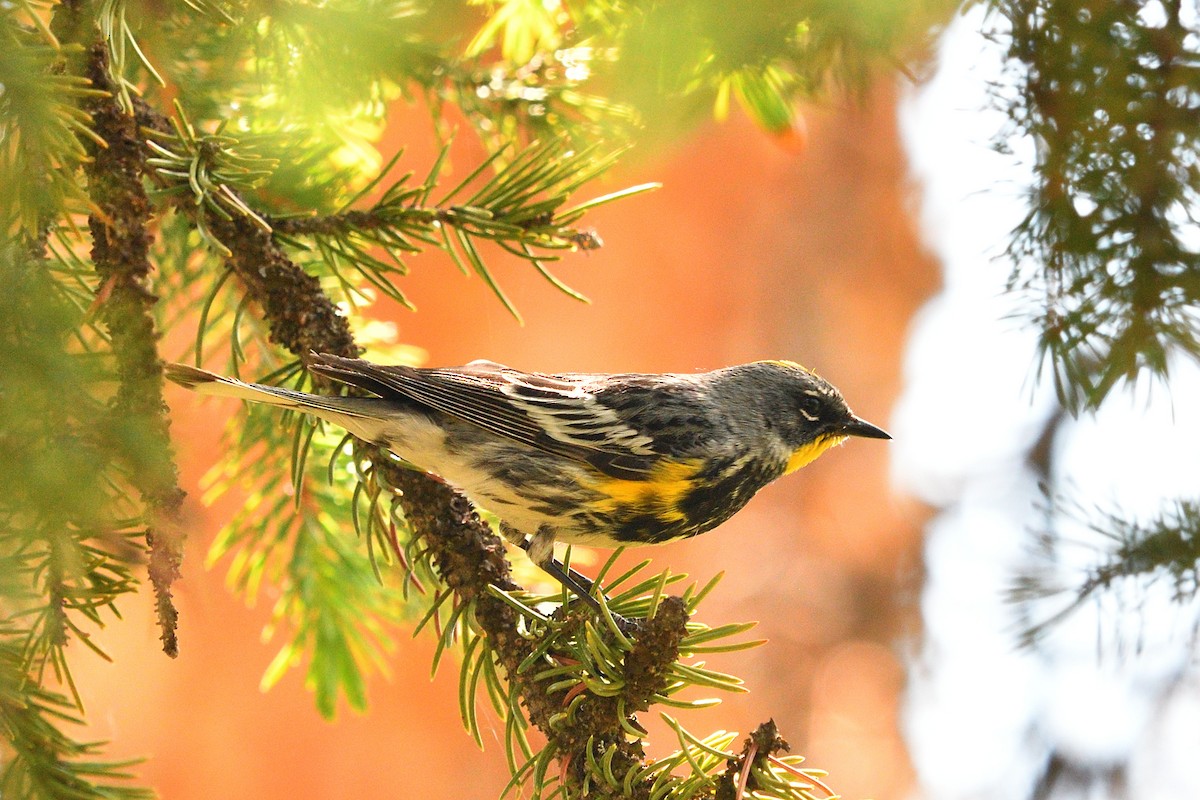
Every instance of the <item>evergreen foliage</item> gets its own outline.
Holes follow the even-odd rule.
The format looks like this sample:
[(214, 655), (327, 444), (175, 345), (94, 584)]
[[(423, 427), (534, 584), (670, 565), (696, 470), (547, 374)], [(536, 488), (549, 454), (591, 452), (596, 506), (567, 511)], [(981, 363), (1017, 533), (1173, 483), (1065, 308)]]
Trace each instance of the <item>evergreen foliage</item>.
[[(1081, 3), (1058, 0), (998, 0), (992, 4), (992, 33), (1007, 45), (1010, 77), (996, 87), (997, 100), (1013, 122), (1009, 134), (1029, 135), (1037, 144), (1028, 214), (1014, 232), (1009, 252), (1014, 264), (1011, 287), (1028, 297), (1043, 360), (1066, 414), (1090, 414), (1109, 402), (1126, 401), (1117, 390), (1148, 381), (1169, 381), (1171, 364), (1200, 359), (1200, 242), (1196, 211), (1200, 195), (1200, 53), (1195, 7), (1178, 1)], [(1043, 464), (1050, 502), (1034, 568), (1014, 586), (1014, 597), (1027, 604), (1026, 642), (1037, 641), (1051, 625), (1087, 601), (1104, 602), (1118, 586), (1138, 597), (1153, 583), (1168, 579), (1179, 602), (1195, 598), (1198, 562), (1194, 544), (1200, 525), (1197, 498), (1176, 498), (1152, 519), (1136, 519), (1108, 506), (1088, 510), (1089, 501), (1054, 483), (1055, 470)], [(1079, 524), (1095, 533), (1093, 554), (1081, 575), (1065, 580), (1065, 552), (1079, 543), (1063, 530), (1079, 530)]]
[[(162, 333), (186, 330), (196, 361), (258, 381), (329, 391), (303, 369), (309, 351), (411, 362), (414, 349), (375, 335), (363, 311), (379, 295), (407, 304), (402, 278), (430, 248), (446, 252), (520, 318), (490, 266), (501, 254), (518, 259), (568, 295), (579, 296), (551, 271), (562, 257), (603, 243), (585, 223), (589, 210), (653, 188), (645, 185), (578, 200), (633, 142), (666, 141), (699, 120), (739, 106), (770, 134), (785, 135), (796, 123), (796, 104), (832, 86), (859, 91), (875, 68), (897, 69), (941, 4), (748, 0), (732, 18), (725, 3), (678, 0), (332, 0), (325, 2), (23, 0), (0, 7), (0, 518), (0, 795), (45, 798), (143, 797), (125, 765), (104, 761), (102, 746), (72, 738), (83, 711), (63, 650), (73, 642), (105, 658), (101, 633), (145, 574), (153, 585), (166, 653), (177, 651), (172, 589), (182, 563), (178, 486), (162, 395)], [(677, 753), (651, 761), (643, 751), (639, 713), (707, 703), (678, 698), (687, 687), (740, 692), (741, 682), (695, 661), (707, 653), (749, 647), (746, 624), (703, 625), (691, 617), (713, 585), (639, 567), (603, 580), (612, 602), (600, 616), (565, 595), (532, 595), (513, 581), (500, 539), (463, 499), (376, 449), (308, 420), (253, 409), (229, 428), (226, 450), (205, 480), (208, 496), (232, 491), (247, 499), (210, 549), (236, 590), (252, 598), (267, 584), (279, 590), (271, 630), (281, 643), (264, 685), (301, 663), (321, 714), (366, 706), (366, 675), (386, 669), (398, 627), (410, 623), (438, 640), (434, 669), (458, 661), (463, 725), (478, 739), (477, 698), (483, 696), (504, 721), (511, 791), (539, 797), (820, 797), (832, 794), (766, 724), (735, 749), (736, 733), (696, 735), (665, 714), (680, 743)], [(1029, 214), (1012, 238), (1013, 288), (1030, 296), (1047, 369), (1070, 413), (1092, 413), (1123, 383), (1166, 378), (1175, 354), (1196, 359), (1198, 146), (1196, 24), (1179, 2), (1072, 3), (1061, 0), (992, 0), (994, 32), (1008, 43), (1016, 90), (998, 96), (1018, 132), (1039, 142)], [(1112, 508), (1087, 517), (1114, 545), (1074, 587), (1032, 573), (1017, 589), (1022, 599), (1067, 591), (1064, 614), (1119, 582), (1168, 579), (1176, 598), (1195, 597), (1200, 506), (1184, 497), (1154, 520), (1129, 520)], [(397, 103), (424, 105), (440, 153), (427, 165), (375, 147)], [(479, 138), (489, 154), (446, 179), (454, 136)], [(621, 631), (610, 614), (644, 620), (634, 636)], [(1055, 500), (1049, 514), (1068, 517), (1079, 504)], [(1029, 623), (1034, 641), (1060, 614)]]
[(1194, 31), (1185, 25), (1181, 2), (1089, 4), (1060, 2), (1016, 2), (997, 5), (1011, 31), (1009, 54), (1019, 81), (1019, 95), (1009, 99), (1008, 112), (1021, 132), (1039, 142), (1036, 185), (1031, 188), (1029, 215), (1016, 231), (1011, 253), (1020, 268), (1013, 281), (1040, 298), (1036, 319), (1042, 329), (1041, 345), (1063, 403), (1073, 410), (1097, 408), (1117, 383), (1147, 375), (1166, 378), (1170, 353), (1200, 358), (1195, 307), (1200, 296), (1200, 261), (1195, 216), (1200, 180), (1200, 127), (1195, 120), (1200, 87)]
[[(379, 295), (407, 304), (400, 280), (420, 253), (435, 247), (481, 278), (515, 317), (519, 313), (490, 268), (499, 252), (515, 257), (576, 298), (550, 270), (562, 256), (603, 243), (583, 222), (593, 208), (654, 188), (638, 186), (581, 201), (575, 198), (639, 136), (668, 137), (735, 101), (768, 131), (785, 132), (794, 124), (796, 103), (830, 85), (864, 87), (872, 63), (892, 64), (926, 19), (891, 3), (745, 2), (733, 19), (718, 2), (350, 0), (286, 4), (203, 0), (147, 4), (133, 0), (22, 0), (0, 8), (0, 438), (0, 725), (4, 733), (0, 795), (17, 798), (142, 797), (125, 765), (103, 761), (101, 746), (71, 738), (83, 710), (63, 650), (74, 641), (105, 658), (100, 633), (145, 570), (154, 588), (165, 653), (177, 653), (172, 585), (181, 569), (180, 491), (162, 396), (162, 335), (188, 330), (196, 361), (269, 383), (325, 390), (303, 368), (309, 351), (406, 360), (415, 350), (373, 336), (361, 310)], [(740, 680), (706, 668), (697, 656), (748, 647), (746, 623), (708, 627), (690, 618), (716, 579), (674, 595), (685, 576), (636, 570), (607, 579), (611, 611), (598, 616), (566, 596), (533, 596), (512, 581), (501, 540), (461, 498), (382, 452), (299, 416), (285, 421), (254, 410), (237, 419), (205, 486), (209, 496), (234, 490), (247, 499), (211, 548), (210, 559), (227, 561), (231, 586), (252, 598), (268, 583), (279, 590), (271, 631), (282, 641), (263, 683), (302, 663), (321, 714), (366, 706), (366, 675), (386, 668), (397, 626), (410, 622), (438, 637), (437, 664), (459, 659), (463, 724), (478, 739), (476, 697), (484, 694), (505, 723), (511, 790), (528, 785), (534, 797), (814, 797), (832, 794), (767, 724), (735, 751), (736, 733), (695, 736), (669, 716), (681, 749), (664, 759), (646, 758), (638, 716), (658, 704), (680, 709), (707, 703), (677, 697), (687, 687), (741, 692)], [(430, 165), (375, 149), (393, 106), (423, 103), (443, 148)], [(464, 118), (490, 154), (447, 185), (454, 117)], [(644, 620), (635, 636), (618, 629), (611, 612)], [(534, 746), (525, 732), (533, 725), (546, 743)]]

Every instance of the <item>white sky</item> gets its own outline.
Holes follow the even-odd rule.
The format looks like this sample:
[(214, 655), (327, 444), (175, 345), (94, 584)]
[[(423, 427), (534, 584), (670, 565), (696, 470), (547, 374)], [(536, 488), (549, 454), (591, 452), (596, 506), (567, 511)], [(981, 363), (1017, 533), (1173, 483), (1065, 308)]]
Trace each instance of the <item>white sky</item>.
[[(1002, 292), (1010, 266), (999, 256), (1022, 213), (1021, 186), (1028, 173), (1018, 158), (1032, 151), (1028, 142), (1012, 142), (1017, 157), (1000, 157), (988, 146), (1004, 117), (987, 109), (986, 81), (999, 79), (1000, 51), (979, 34), (983, 15), (977, 5), (942, 38), (939, 72), (902, 106), (902, 128), (920, 194), (921, 224), (927, 242), (943, 261), (945, 288), (914, 320), (905, 370), (906, 388), (894, 415), (894, 479), (900, 488), (946, 510), (928, 528), (926, 555), (928, 577), (922, 600), (926, 636), (914, 656), (904, 722), (924, 799), (1026, 798), (1052, 749), (1087, 770), (1130, 760), (1130, 794), (1163, 800), (1200, 798), (1200, 687), (1188, 638), (1200, 612), (1167, 603), (1164, 592), (1139, 592), (1086, 608), (1060, 626), (1037, 652), (1015, 648), (1016, 613), (1004, 596), (1019, 565), (1027, 563), (1031, 533), (1041, 524), (1040, 493), (1022, 458), (1053, 407), (1052, 388), (1035, 380), (1035, 335), (1012, 316), (1022, 305)], [(1053, 453), (1060, 485), (1091, 502), (1139, 515), (1154, 514), (1168, 497), (1200, 495), (1200, 372), (1190, 363), (1175, 364), (1170, 396), (1163, 386), (1141, 387), (1109, 401), (1095, 417), (1067, 423)], [(1080, 528), (1079, 547), (1064, 554), (1063, 573), (1092, 561), (1099, 538)], [(1142, 602), (1141, 615), (1120, 626), (1113, 620), (1132, 597)]]

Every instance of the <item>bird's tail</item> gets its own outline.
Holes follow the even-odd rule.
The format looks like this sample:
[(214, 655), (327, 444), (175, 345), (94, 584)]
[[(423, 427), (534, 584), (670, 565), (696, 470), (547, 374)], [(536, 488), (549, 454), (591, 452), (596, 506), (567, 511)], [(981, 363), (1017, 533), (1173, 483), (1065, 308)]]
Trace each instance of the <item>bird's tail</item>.
[(302, 411), (352, 429), (360, 427), (352, 424), (351, 420), (378, 420), (381, 413), (380, 404), (386, 402), (376, 398), (362, 398), (316, 395), (278, 387), (244, 382), (188, 365), (173, 363), (165, 366), (164, 374), (168, 379), (184, 387), (205, 395), (223, 396)]

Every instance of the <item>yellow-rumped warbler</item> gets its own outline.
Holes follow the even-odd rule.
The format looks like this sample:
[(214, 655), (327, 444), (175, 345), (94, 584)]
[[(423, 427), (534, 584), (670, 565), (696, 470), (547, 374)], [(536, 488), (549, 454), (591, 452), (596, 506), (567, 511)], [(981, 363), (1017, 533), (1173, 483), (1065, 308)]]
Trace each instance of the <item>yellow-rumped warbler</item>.
[(853, 415), (836, 387), (791, 361), (763, 361), (697, 374), (530, 374), (489, 361), (475, 361), (463, 367), (432, 369), (376, 365), (363, 360), (313, 354), (307, 366), (314, 373), (367, 391), (375, 397), (322, 396), (243, 382), (184, 365), (167, 366), (168, 378), (200, 393), (229, 396), (303, 411), (339, 425), (363, 440), (383, 446), (410, 463), (438, 476), (499, 517), (506, 537), (526, 548), (532, 560), (563, 581), (552, 552), (554, 541), (606, 546), (659, 543), (704, 533), (728, 519), (767, 483), (805, 465), (850, 436), (889, 439), (887, 432)]

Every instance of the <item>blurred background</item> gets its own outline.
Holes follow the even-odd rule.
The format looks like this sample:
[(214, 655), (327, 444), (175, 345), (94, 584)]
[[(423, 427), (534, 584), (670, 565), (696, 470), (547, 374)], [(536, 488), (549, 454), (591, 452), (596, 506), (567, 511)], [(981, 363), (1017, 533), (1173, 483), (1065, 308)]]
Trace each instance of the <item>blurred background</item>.
[[(704, 577), (724, 569), (725, 578), (702, 611), (711, 621), (756, 620), (767, 647), (710, 661), (743, 677), (751, 691), (683, 720), (692, 728), (748, 731), (767, 718), (847, 798), (1119, 797), (1134, 791), (1168, 799), (1200, 796), (1198, 778), (1185, 766), (1200, 735), (1190, 641), (1195, 616), (1154, 595), (1144, 599), (1144, 619), (1172, 621), (1113, 634), (1127, 646), (1105, 649), (1097, 615), (1085, 615), (1039, 651), (1016, 648), (1017, 614), (1004, 598), (1015, 569), (1028, 562), (1029, 531), (1038, 525), (1038, 469), (1029, 460), (1057, 412), (1052, 392), (1034, 378), (1036, 337), (1012, 319), (1018, 308), (1003, 292), (1011, 267), (997, 258), (1022, 214), (1031, 145), (1015, 137), (1007, 157), (989, 147), (1001, 126), (986, 89), (1001, 77), (1001, 51), (982, 34), (983, 12), (975, 8), (942, 34), (928, 80), (876, 79), (859, 100), (832, 100), (802, 109), (803, 125), (784, 136), (769, 136), (740, 114), (701, 125), (681, 141), (637, 149), (596, 191), (661, 180), (663, 189), (599, 210), (591, 220), (606, 244), (560, 264), (559, 276), (592, 299), (585, 307), (564, 296), (523, 264), (499, 264), (496, 273), (526, 319), (519, 327), (477, 278), (466, 278), (438, 252), (420, 256), (402, 285), (417, 314), (381, 301), (371, 315), (395, 324), (399, 340), (422, 347), (431, 366), (486, 358), (537, 371), (694, 371), (772, 357), (799, 361), (837, 384), (858, 414), (891, 430), (895, 442), (854, 441), (763, 491), (740, 515), (706, 536), (624, 556)], [(172, 390), (168, 393), (187, 503), (188, 552), (177, 594), (182, 652), (174, 662), (161, 655), (150, 596), (123, 603), (124, 620), (104, 631), (112, 664), (75, 649), (73, 666), (95, 738), (112, 740), (111, 756), (148, 758), (137, 773), (166, 798), (233, 797), (495, 797), (508, 778), (498, 722), (479, 753), (458, 718), (456, 671), (448, 667), (430, 681), (431, 636), (402, 640), (390, 657), (392, 676), (370, 679), (368, 714), (341, 709), (333, 723), (321, 720), (297, 670), (265, 693), (258, 684), (277, 647), (262, 639), (272, 600), (270, 588), (249, 609), (224, 586), (225, 563), (205, 566), (206, 549), (234, 509), (229, 498), (207, 507), (196, 498), (233, 407)], [(1052, 439), (1062, 480), (1154, 510), (1171, 491), (1200, 481), (1194, 371), (1181, 364), (1173, 397), (1135, 395), (1114, 418), (1073, 424)], [(428, 163), (435, 154), (425, 109), (396, 105), (381, 151), (403, 142), (413, 163)], [(664, 736), (651, 744), (672, 751), (676, 742)], [(1115, 429), (1130, 450), (1112, 450)]]

